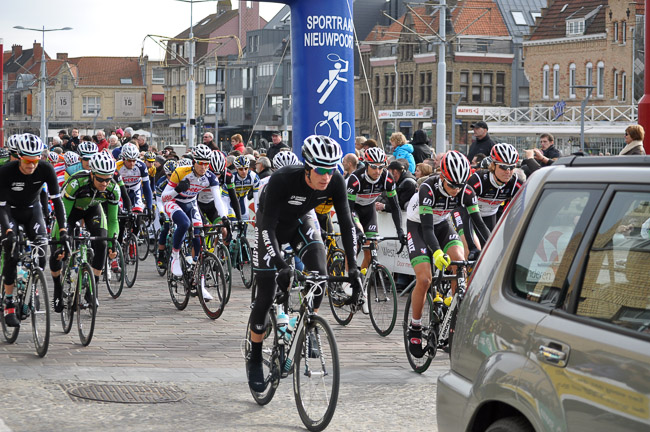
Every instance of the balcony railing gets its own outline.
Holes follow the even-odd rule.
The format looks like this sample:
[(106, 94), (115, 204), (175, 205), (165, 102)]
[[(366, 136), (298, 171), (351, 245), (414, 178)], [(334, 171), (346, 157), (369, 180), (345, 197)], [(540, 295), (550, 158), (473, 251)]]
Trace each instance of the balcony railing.
[[(483, 114), (484, 121), (504, 124), (541, 123), (555, 124), (564, 122), (573, 123), (580, 122), (582, 114), (580, 106), (569, 106), (564, 108), (563, 114), (558, 116), (558, 111), (552, 106), (547, 106), (543, 107), (524, 107), (520, 108), (500, 107), (489, 107), (484, 109)], [(607, 122), (636, 123), (638, 114), (636, 105), (622, 106), (598, 106), (590, 105), (585, 108), (585, 122)]]

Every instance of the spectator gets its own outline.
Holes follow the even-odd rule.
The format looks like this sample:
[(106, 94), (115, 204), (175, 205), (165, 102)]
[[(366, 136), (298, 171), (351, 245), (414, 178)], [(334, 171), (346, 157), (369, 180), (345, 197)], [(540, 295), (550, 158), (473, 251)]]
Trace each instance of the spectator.
[(353, 153), (349, 153), (344, 156), (342, 160), (342, 163), (344, 171), (344, 175), (345, 179), (357, 169), (359, 162), (357, 155)]
[(472, 161), (475, 155), (479, 153), (486, 155), (490, 154), (491, 150), (495, 143), (493, 142), (488, 133), (488, 126), (486, 122), (482, 121), (479, 121), (474, 123), (469, 127), (473, 128), (474, 134), (474, 140), (470, 148), (467, 156), (469, 161)]
[(115, 132), (116, 135), (120, 141), (120, 144), (123, 138), (124, 134), (124, 131), (120, 128), (118, 128)]
[(272, 174), (271, 165), (271, 161), (266, 157), (260, 157), (256, 162), (255, 167), (259, 178), (262, 179), (268, 177)]
[(72, 146), (75, 151), (77, 147), (80, 142), (79, 134), (79, 130), (77, 128), (73, 128), (71, 132), (71, 137), (70, 141), (73, 143)]
[(105, 134), (103, 130), (100, 130), (96, 132), (97, 140), (98, 151), (101, 151), (109, 149), (109, 144), (108, 140), (106, 140)]
[(214, 140), (214, 135), (210, 132), (205, 132), (202, 137), (202, 143), (206, 145), (212, 150), (218, 150), (218, 146), (216, 144)]
[(625, 133), (625, 141), (626, 145), (621, 151), (618, 155), (646, 155), (643, 145), (644, 135), (644, 128), (640, 125), (631, 125), (626, 128)]
[(58, 136), (54, 136), (56, 137), (53, 137), (52, 144), (51, 148), (52, 150), (56, 148), (62, 148), (62, 140)]
[(480, 166), (481, 168), (481, 163), (486, 157), (486, 155), (482, 153), (479, 153), (475, 155), (471, 162), (472, 167), (476, 169), (478, 169)]
[(58, 136), (63, 142), (63, 137), (68, 135), (66, 130), (61, 130), (58, 132)]
[(415, 177), (417, 180), (421, 179), (425, 179), (431, 175), (433, 174), (433, 169), (429, 164), (423, 163), (417, 163), (415, 173)]
[(116, 148), (121, 146), (120, 144), (119, 137), (116, 135), (111, 135), (108, 140), (109, 144), (109, 150), (111, 150), (111, 151)]
[(70, 141), (71, 137), (67, 135), (62, 135), (64, 136), (60, 137), (62, 141), (61, 145), (65, 152), (66, 151), (75, 151), (76, 147), (73, 150), (73, 143)]
[(282, 142), (281, 133), (278, 131), (274, 131), (272, 134), (272, 143), (266, 153), (266, 157), (272, 162), (276, 154), (284, 148), (288, 148), (288, 146)]
[(122, 144), (129, 143), (133, 137), (133, 128), (129, 127), (128, 127), (124, 129), (124, 135), (122, 140), (121, 141)]
[(137, 144), (140, 152), (147, 151), (149, 150), (149, 146), (146, 142), (146, 136), (143, 134), (139, 134), (137, 137)]
[[(406, 170), (404, 165), (398, 161), (394, 161), (389, 164), (387, 168), (393, 177), (395, 182), (398, 201), (400, 207), (403, 211), (417, 189), (417, 184), (412, 174), (407, 170)], [(381, 199), (374, 204), (377, 211), (392, 212), (392, 202), (383, 195)]]
[(376, 147), (378, 146), (376, 140), (372, 139), (367, 139), (363, 144), (362, 146), (363, 150), (367, 150), (369, 148)]
[(543, 133), (540, 137), (540, 149), (533, 149), (534, 155), (535, 160), (539, 163), (540, 166), (549, 166), (561, 156), (560, 152), (554, 147), (554, 137), (549, 133)]
[(414, 132), (413, 138), (411, 143), (413, 147), (413, 157), (416, 165), (422, 162), (427, 158), (431, 156), (432, 152), (427, 135), (423, 130), (419, 129)]
[(408, 161), (408, 169), (411, 173), (415, 173), (415, 162), (413, 156), (413, 146), (407, 143), (406, 138), (402, 132), (396, 132), (391, 135), (390, 140), (393, 156), (398, 159), (403, 158)]
[(363, 136), (357, 136), (355, 139), (355, 149), (357, 150), (361, 150), (363, 147), (364, 142), (368, 139), (367, 138)]

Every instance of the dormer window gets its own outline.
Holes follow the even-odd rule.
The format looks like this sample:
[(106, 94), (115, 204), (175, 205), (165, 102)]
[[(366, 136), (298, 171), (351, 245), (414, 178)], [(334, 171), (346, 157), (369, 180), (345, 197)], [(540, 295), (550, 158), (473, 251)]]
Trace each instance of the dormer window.
[(120, 78), (120, 84), (125, 85), (131, 85), (133, 84), (132, 79), (133, 78)]
[(566, 35), (568, 36), (583, 35), (585, 30), (585, 20), (582, 18), (578, 19), (568, 20), (566, 22)]

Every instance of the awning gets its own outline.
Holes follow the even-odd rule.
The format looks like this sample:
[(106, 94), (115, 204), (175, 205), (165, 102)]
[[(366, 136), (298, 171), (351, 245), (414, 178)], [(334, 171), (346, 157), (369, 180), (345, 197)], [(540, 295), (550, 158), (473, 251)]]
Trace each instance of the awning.
[(151, 97), (152, 102), (164, 102), (164, 94), (152, 94)]

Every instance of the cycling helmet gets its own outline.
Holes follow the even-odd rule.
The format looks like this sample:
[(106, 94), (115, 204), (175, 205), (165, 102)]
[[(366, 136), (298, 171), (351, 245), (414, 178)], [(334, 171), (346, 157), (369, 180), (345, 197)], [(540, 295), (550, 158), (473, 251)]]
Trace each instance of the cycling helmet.
[(513, 165), (517, 163), (519, 159), (519, 155), (516, 149), (513, 145), (506, 143), (498, 143), (493, 146), (491, 151), (490, 156), (493, 162), (498, 163)]
[(287, 166), (294, 165), (302, 165), (296, 154), (290, 151), (281, 151), (274, 156), (273, 161), (273, 167), (277, 169)]
[(154, 162), (156, 158), (156, 154), (152, 151), (147, 151), (144, 156), (145, 160), (150, 162)]
[(211, 157), (212, 150), (207, 146), (203, 144), (199, 144), (192, 149), (192, 154), (193, 156), (195, 161), (210, 161)]
[(60, 157), (58, 153), (53, 151), (50, 151), (48, 154), (48, 160), (53, 164), (55, 164), (59, 162), (60, 161)]
[(312, 168), (316, 168), (320, 167), (325, 168), (335, 168), (340, 161), (342, 156), (342, 151), (338, 143), (330, 137), (314, 135), (310, 135), (304, 140), (302, 148), (302, 155), (306, 164)]
[(129, 160), (138, 159), (139, 157), (139, 152), (140, 154), (138, 147), (134, 144), (130, 143), (126, 143), (128, 144), (123, 145), (121, 155), (123, 160)]
[(448, 151), (443, 157), (440, 164), (442, 176), (454, 186), (462, 186), (466, 182), (470, 175), (470, 164), (467, 158), (461, 153), (457, 151)]
[(483, 159), (480, 164), (480, 168), (486, 169), (489, 168), (490, 164), (492, 163), (492, 159), (488, 156)]
[(10, 157), (10, 153), (8, 149), (4, 147), (0, 147), (0, 159), (5, 159)]
[(167, 161), (166, 161), (163, 167), (164, 171), (166, 175), (170, 175), (175, 171), (178, 166), (178, 165), (177, 161), (173, 160), (169, 160)]
[(178, 162), (178, 167), (189, 167), (193, 166), (193, 160), (185, 157), (182, 157)]
[(31, 134), (24, 134), (19, 138), (18, 147), (18, 152), (20, 156), (24, 156), (33, 157), (40, 156), (45, 148), (41, 140), (38, 136)]
[(76, 152), (70, 151), (69, 151), (64, 154), (64, 161), (67, 167), (78, 163), (79, 161), (79, 156)]
[(210, 159), (212, 170), (217, 173), (220, 173), (224, 171), (226, 162), (223, 153), (217, 150), (213, 150), (211, 155), (211, 159)]
[(99, 152), (92, 156), (90, 163), (90, 168), (93, 173), (107, 176), (110, 175), (112, 176), (115, 172), (116, 168), (116, 163), (112, 156), (105, 152)]
[(97, 144), (88, 141), (84, 141), (78, 144), (77, 150), (80, 154), (81, 158), (88, 160), (95, 154), (99, 151)]
[(245, 168), (249, 168), (250, 166), (250, 159), (245, 156), (245, 155), (241, 155), (236, 157), (234, 161), (234, 165), (236, 169)]
[(378, 147), (372, 147), (365, 150), (365, 160), (370, 164), (377, 164), (377, 165), (386, 163), (386, 156), (385, 151)]
[(8, 150), (12, 153), (16, 154), (18, 151), (18, 143), (22, 135), (20, 134), (13, 134), (15, 135), (11, 135), (7, 141), (7, 145), (6, 146)]

